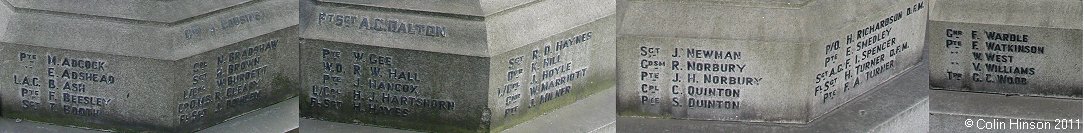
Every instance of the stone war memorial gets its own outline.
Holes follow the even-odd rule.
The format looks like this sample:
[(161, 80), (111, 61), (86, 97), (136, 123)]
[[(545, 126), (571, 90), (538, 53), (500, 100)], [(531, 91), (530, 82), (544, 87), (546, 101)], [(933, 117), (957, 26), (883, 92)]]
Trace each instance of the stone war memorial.
[(0, 6), (0, 62), (0, 75), (5, 75), (4, 82), (0, 83), (0, 116), (59, 125), (119, 132), (191, 132), (211, 126), (247, 112), (277, 103), (297, 95), (298, 81), (297, 2), (288, 0), (95, 0), (1, 0)]
[[(1070, 73), (1081, 73), (1081, 52), (1080, 1), (1041, 0), (1032, 2), (1026, 2), (1002, 0), (987, 1), (967, 0), (937, 0), (937, 10), (932, 12), (927, 33), (927, 42), (938, 47), (930, 47), (931, 77), (931, 87), (939, 89), (980, 92), (1081, 99), (1081, 76)], [(994, 9), (1013, 9), (1011, 10), (992, 10)]]
[[(931, 93), (930, 118), (931, 132), (986, 132), (985, 128), (991, 128), (1006, 132), (1080, 132), (1082, 102), (1081, 55), (1081, 16), (1081, 0), (1043, 0), (1023, 1), (1001, 0), (930, 0), (930, 16), (926, 33), (926, 41), (929, 47), (929, 77)], [(961, 125), (967, 119), (993, 121), (991, 125), (971, 126)]]
[[(630, 123), (675, 119), (679, 121), (643, 125), (651, 126), (704, 120), (753, 124), (760, 123), (797, 126), (810, 125), (848, 103), (860, 101), (855, 99), (864, 94), (886, 89), (877, 88), (887, 81), (918, 66), (923, 58), (927, 12), (925, 0), (893, 0), (881, 1), (847, 0), (832, 1), (822, 0), (772, 0), (766, 1), (748, 0), (726, 1), (700, 0), (677, 1), (629, 0), (619, 6), (617, 50), (617, 112), (619, 117), (634, 118)], [(891, 106), (911, 107), (921, 104), (926, 95), (921, 87), (905, 90), (910, 97), (898, 99), (878, 98), (873, 100), (894, 100), (903, 104)], [(719, 127), (688, 126), (691, 128), (727, 128)], [(883, 110), (883, 108), (865, 108), (861, 110)], [(904, 112), (903, 108), (888, 112), (897, 113)], [(827, 121), (846, 124), (853, 121)], [(618, 118), (620, 124), (626, 119)]]
[(301, 70), (300, 115), (305, 119), (416, 131), (441, 132), (499, 132), (530, 120), (596, 93), (608, 93), (602, 91), (614, 87), (614, 46), (615, 36), (614, 1), (598, 0), (471, 0), (427, 2), (383, 0), (302, 0), (300, 12), (300, 66)]

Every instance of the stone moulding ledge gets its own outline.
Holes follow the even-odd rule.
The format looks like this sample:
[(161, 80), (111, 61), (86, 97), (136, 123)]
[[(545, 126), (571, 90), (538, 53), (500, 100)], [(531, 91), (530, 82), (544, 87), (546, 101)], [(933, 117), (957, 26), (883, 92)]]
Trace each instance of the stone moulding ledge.
[[(823, 118), (830, 113), (835, 112), (839, 110), (842, 110), (844, 106), (849, 105), (856, 103), (861, 101), (854, 100), (852, 99), (857, 99), (869, 95), (873, 95), (874, 92), (888, 87), (885, 86), (891, 82), (880, 82), (872, 88), (856, 96), (844, 103), (837, 105), (833, 107), (826, 113), (819, 115), (814, 115), (809, 119), (809, 123), (820, 121)], [(917, 65), (921, 63), (917, 63), (908, 65), (912, 65), (888, 77), (883, 81), (891, 81), (896, 80), (902, 76), (902, 75), (906, 74), (911, 71), (921, 70), (923, 69), (915, 69), (921, 67), (928, 67), (924, 65)], [(812, 106), (809, 107), (812, 108)]]
[[(177, 8), (169, 9), (171, 8), (159, 9), (154, 7), (150, 10), (162, 10), (157, 13), (153, 12), (145, 16), (132, 16), (133, 12), (113, 12), (98, 10), (83, 10), (90, 12), (85, 14), (74, 13), (78, 11), (71, 10), (67, 11), (57, 10), (59, 7), (55, 7), (24, 5), (13, 4), (10, 0), (0, 0), (7, 5), (17, 10), (31, 10), (37, 12), (49, 12), (53, 14), (59, 14), (79, 16), (85, 16), (86, 18), (97, 19), (92, 17), (99, 17), (109, 19), (116, 19), (122, 21), (144, 23), (156, 23), (164, 25), (174, 24), (180, 22), (191, 21), (191, 20), (206, 16), (206, 14), (214, 14), (226, 10), (230, 10), (237, 7), (270, 0), (256, 0), (238, 1), (234, 0), (228, 4), (224, 5), (216, 5), (212, 7), (197, 8), (200, 9), (206, 9), (206, 11), (194, 12), (180, 12), (180, 14), (161, 14), (159, 13), (172, 12), (177, 12)], [(135, 1), (143, 1), (141, 0), (128, 0), (124, 2), (129, 4), (129, 6), (137, 8), (151, 6), (166, 4), (176, 4), (189, 5), (193, 4), (192, 2), (170, 3), (164, 3), (167, 2), (175, 2), (179, 0), (156, 0), (153, 2), (132, 2)], [(79, 0), (74, 2), (62, 2), (69, 6), (73, 3), (83, 2), (87, 2), (91, 0)], [(161, 16), (174, 17), (172, 18), (156, 17), (154, 16)], [(137, 4), (153, 4), (151, 5), (135, 5)], [(20, 0), (23, 1), (31, 1), (29, 0)], [(182, 6), (186, 7), (190, 6)]]
[(232, 10), (240, 10), (237, 8), (241, 8), (258, 3), (271, 0), (254, 0), (245, 2), (235, 5), (215, 10), (205, 13), (196, 15), (175, 21), (167, 22), (134, 19), (87, 14), (82, 14), (48, 10), (27, 8), (14, 6), (9, 1), (11, 0), (0, 0), (4, 5), (9, 7), (17, 13), (40, 14), (44, 14), (56, 16), (74, 17), (75, 18), (117, 23), (162, 27), (170, 27), (187, 24), (191, 23), (196, 20), (213, 17), (213, 15)]
[(551, 0), (470, 0), (444, 1), (431, 3), (413, 2), (397, 0), (368, 0), (363, 2), (355, 0), (313, 0), (322, 3), (333, 3), (349, 5), (371, 6), (375, 7), (400, 9), (409, 10), (415, 10), (429, 12), (435, 12), (451, 14), (474, 16), (493, 16), (506, 13), (511, 10), (515, 10), (520, 8), (533, 6), (541, 2)]
[[(541, 33), (528, 35), (508, 37), (499, 37), (508, 33), (523, 33), (518, 31), (530, 31), (520, 29), (512, 28), (508, 26), (501, 27), (501, 24), (520, 21), (529, 21), (535, 17), (507, 17), (518, 15), (530, 11), (547, 9), (551, 9), (538, 7), (557, 0), (536, 0), (484, 16), (460, 14), (430, 11), (403, 9), (389, 7), (364, 4), (356, 4), (319, 0), (312, 2), (315, 7), (326, 9), (332, 9), (344, 11), (353, 10), (357, 10), (377, 12), (384, 14), (396, 14), (400, 15), (404, 14), (414, 16), (425, 16), (435, 18), (458, 21), (466, 21), (469, 23), (478, 23), (482, 24), (482, 32), (476, 32), (467, 33), (461, 32), (457, 34), (481, 34), (480, 40), (485, 40), (480, 45), (486, 45), (484, 51), (469, 53), (444, 51), (424, 50), (425, 51), (462, 55), (486, 57), (490, 57), (539, 41), (546, 41), (545, 39), (571, 30), (586, 26), (609, 19), (613, 19), (615, 12), (612, 8), (601, 8), (602, 13), (592, 16), (578, 16), (575, 18), (565, 17), (568, 19), (574, 19), (578, 22), (571, 22), (565, 25), (548, 25), (557, 28), (545, 29), (548, 31), (531, 31), (529, 33)], [(365, 43), (348, 40), (323, 38), (320, 36), (314, 36), (303, 33), (299, 36), (303, 38), (314, 39), (336, 42), (364, 44)], [(554, 15), (546, 14), (546, 16), (540, 15), (535, 15), (541, 17), (553, 17), (562, 15)]]
[(692, 5), (717, 6), (728, 6), (743, 7), (766, 8), (793, 9), (800, 9), (814, 0), (803, 0), (799, 3), (781, 2), (762, 2), (754, 0), (743, 1), (737, 0), (629, 0), (630, 2), (651, 3), (676, 3)]
[(435, 16), (453, 18), (472, 21), (485, 21), (485, 16), (459, 14), (427, 11), (414, 10), (402, 9), (385, 7), (368, 5), (362, 5), (343, 3), (333, 2), (317, 1), (314, 2), (315, 6), (322, 7), (330, 7), (343, 8), (355, 10), (368, 10), (383, 11), (395, 13), (412, 14), (416, 14), (430, 16)]
[[(12, 17), (26, 19), (22, 20), (17, 19), (9, 21), (3, 34), (7, 34), (0, 39), (5, 43), (84, 51), (116, 55), (164, 60), (178, 60), (236, 43), (243, 43), (250, 38), (257, 37), (296, 26), (297, 22), (296, 13), (292, 14), (286, 10), (275, 10), (283, 8), (298, 8), (287, 0), (253, 0), (173, 22), (160, 22), (112, 17), (12, 7), (8, 0), (0, 0), (4, 7), (10, 7), (13, 12)], [(35, 35), (60, 36), (65, 37), (56, 40), (34, 39)], [(142, 48), (148, 49), (140, 52), (124, 52)], [(189, 30), (199, 32), (189, 36)], [(206, 32), (207, 28), (215, 32)], [(75, 48), (66, 46), (81, 46)], [(250, 19), (245, 21), (239, 19)], [(233, 23), (236, 18), (237, 23)]]

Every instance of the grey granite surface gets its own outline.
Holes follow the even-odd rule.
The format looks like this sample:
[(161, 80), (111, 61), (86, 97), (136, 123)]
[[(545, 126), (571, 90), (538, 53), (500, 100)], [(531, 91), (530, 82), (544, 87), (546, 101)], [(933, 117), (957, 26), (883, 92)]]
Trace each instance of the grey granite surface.
[(1053, 0), (1019, 1), (1000, 0), (980, 1), (956, 0), (957, 1), (934, 0), (931, 10), (930, 26), (927, 30), (926, 38), (928, 43), (935, 47), (930, 47), (931, 69), (931, 88), (969, 92), (1080, 99), (1082, 95), (1081, 77), (1072, 73), (1082, 73), (1081, 56), (1081, 19), (1081, 1), (1063, 1)]
[(651, 118), (632, 116), (617, 116), (617, 132), (641, 133), (670, 132), (682, 133), (687, 132), (803, 132), (826, 133), (867, 132), (926, 132), (929, 128), (926, 123), (930, 122), (928, 115), (931, 111), (932, 104), (936, 104), (932, 97), (927, 95), (930, 91), (924, 85), (928, 84), (927, 75), (928, 65), (921, 63), (914, 67), (904, 70), (901, 75), (891, 78), (865, 93), (834, 110), (805, 124), (773, 123), (763, 122), (724, 121), (702, 120), (672, 119)]
[[(219, 124), (195, 132), (204, 133), (225, 133), (248, 132), (282, 133), (298, 129), (298, 101), (294, 97), (293, 100), (288, 100), (269, 106), (239, 115)], [(66, 126), (21, 119), (4, 118), (0, 117), (0, 133), (36, 133), (40, 132), (53, 133), (97, 133), (110, 132), (107, 130), (93, 129), (87, 128)]]
[[(617, 128), (614, 106), (615, 93), (597, 93), (581, 100), (580, 101), (552, 111), (530, 121), (523, 123), (500, 132), (518, 133), (524, 132), (574, 132), (597, 133), (615, 133)], [(410, 133), (417, 132), (417, 131), (399, 129), (369, 125), (361, 125), (331, 122), (301, 118), (301, 124), (303, 128), (301, 132), (341, 133), (354, 132)], [(611, 91), (615, 88), (611, 88), (605, 91)]]
[(923, 0), (864, 1), (860, 0), (826, 1), (776, 2), (801, 4), (743, 4), (739, 1), (719, 2), (697, 0), (679, 1), (648, 1), (630, 0), (621, 4), (618, 44), (618, 116), (739, 122), (806, 124), (842, 106), (891, 78), (898, 76), (906, 69), (914, 67), (923, 56), (927, 11)]
[[(529, 2), (484, 15), (454, 12), (443, 12), (444, 8), (432, 9), (416, 9), (420, 5), (407, 1), (320, 1), (306, 0), (301, 3), (301, 61), (302, 90), (301, 117), (326, 121), (420, 131), (461, 132), (498, 132), (529, 121), (566, 105), (573, 104), (593, 94), (602, 93), (613, 86), (614, 34), (613, 1), (599, 0), (545, 0)], [(443, 1), (453, 3), (470, 1)]]
[[(287, 0), (220, 1), (204, 3), (184, 1), (18, 1), (2, 1), (0, 28), (0, 61), (4, 64), (0, 73), (9, 77), (8, 82), (0, 83), (0, 104), (2, 117), (44, 122), (52, 124), (123, 132), (152, 131), (186, 132), (204, 129), (246, 112), (271, 105), (296, 96), (298, 85), (297, 1)], [(101, 7), (127, 6), (127, 8), (69, 8), (73, 5), (97, 4)]]

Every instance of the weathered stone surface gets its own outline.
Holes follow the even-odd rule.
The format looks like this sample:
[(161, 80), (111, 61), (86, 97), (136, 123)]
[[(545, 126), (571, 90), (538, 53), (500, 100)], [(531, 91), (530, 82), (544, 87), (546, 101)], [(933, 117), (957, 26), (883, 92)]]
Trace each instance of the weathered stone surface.
[(319, 120), (370, 125), (411, 130), (449, 132), (494, 132), (503, 130), (613, 86), (614, 34), (613, 1), (595, 0), (550, 0), (536, 1), (504, 9), (495, 14), (480, 14), (438, 11), (424, 6), (403, 7), (340, 1), (306, 1), (301, 6), (301, 44), (302, 91), (301, 116)]
[[(122, 12), (104, 11), (107, 9), (54, 9), (58, 7), (81, 4), (74, 1), (59, 1), (55, 4), (33, 4), (41, 1), (5, 1), (5, 8), (0, 13), (4, 19), (0, 41), (0, 61), (4, 62), (0, 75), (9, 75), (8, 82), (0, 83), (0, 96), (3, 116), (62, 125), (94, 128), (117, 131), (137, 131), (144, 130), (189, 132), (204, 128), (249, 111), (276, 103), (296, 95), (297, 81), (297, 11), (282, 9), (297, 9), (297, 2), (286, 0), (255, 0), (224, 7), (196, 4), (181, 4), (176, 6), (197, 9), (218, 9), (211, 11), (186, 11), (141, 14), (133, 16), (129, 13), (171, 7), (149, 6), (154, 8), (133, 7)], [(188, 16), (182, 21), (158, 22), (150, 18), (143, 19), (139, 15), (160, 16)], [(114, 1), (121, 5), (145, 5), (157, 2), (171, 3), (175, 1)], [(184, 15), (187, 13), (206, 13), (195, 15)]]
[(466, 15), (479, 16), (486, 16), (498, 12), (506, 10), (515, 6), (524, 5), (529, 3), (544, 0), (454, 0), (432, 1), (413, 1), (391, 0), (317, 0), (323, 2), (328, 2), (370, 6), (419, 11), (434, 12)]
[(940, 47), (931, 47), (931, 61), (935, 69), (931, 69), (931, 87), (938, 88), (967, 91), (1058, 97), (1071, 97), (1080, 98), (1082, 86), (1080, 76), (1067, 73), (1081, 73), (1080, 57), (1081, 53), (1081, 29), (1063, 29), (1017, 26), (931, 21), (927, 36), (927, 42)]
[[(500, 132), (535, 132), (544, 131), (549, 132), (592, 133), (612, 133), (616, 132), (614, 102), (616, 95), (615, 93), (597, 93), (578, 101), (532, 119), (533, 120), (518, 124)], [(349, 132), (369, 132), (392, 133), (416, 133), (417, 131), (406, 130), (368, 125), (358, 125), (301, 118), (300, 125), (304, 128), (304, 132), (336, 133)], [(614, 88), (610, 88), (602, 92), (613, 92)], [(606, 125), (601, 127), (598, 125)]]
[[(930, 47), (931, 75), (931, 87), (938, 89), (990, 93), (1013, 94), (1031, 96), (1074, 98), (1079, 99), (1082, 95), (1081, 77), (1072, 73), (1081, 73), (1081, 56), (1080, 1), (1054, 1), (1044, 0), (1027, 2), (1017, 1), (972, 1), (972, 3), (958, 3), (968, 1), (936, 1), (933, 12), (937, 17), (931, 17), (926, 34), (927, 42), (935, 47)], [(1006, 9), (1020, 9), (1009, 13)]]
[[(244, 132), (281, 132), (285, 133), (298, 128), (298, 99), (288, 99), (272, 105), (258, 109), (239, 115), (221, 123), (195, 132), (196, 133)], [(52, 132), (75, 133), (107, 133), (111, 132), (110, 130), (92, 129), (68, 126), (69, 125), (57, 125), (46, 123), (34, 122), (18, 119), (0, 117), (0, 132), (13, 133), (25, 133)]]
[(923, 0), (866, 1), (847, 0), (841, 1), (788, 2), (801, 4), (740, 4), (724, 2), (698, 1), (663, 2), (659, 1), (629, 1), (619, 24), (618, 52), (618, 112), (620, 116), (709, 120), (805, 124), (838, 107), (917, 64), (922, 54), (926, 16)]
[[(809, 28), (805, 37), (813, 42), (812, 53), (813, 59), (806, 60), (808, 66), (822, 68), (809, 73), (814, 84), (807, 89), (813, 89), (814, 96), (811, 105), (810, 120), (814, 120), (821, 114), (827, 113), (882, 84), (887, 80), (897, 76), (907, 70), (917, 67), (926, 67), (917, 65), (926, 57), (924, 37), (928, 12), (925, 0), (869, 1), (855, 0), (853, 1), (816, 1), (805, 7), (812, 10), (805, 16), (812, 19), (806, 24)], [(918, 82), (914, 85), (927, 85), (929, 82)], [(832, 44), (839, 41), (839, 48)], [(839, 5), (849, 5), (842, 8), (838, 9)]]
[[(139, 22), (107, 17), (95, 17), (91, 15), (77, 14), (60, 14), (49, 12), (36, 12), (31, 9), (15, 8), (7, 21), (6, 30), (10, 33), (6, 33), (1, 38), (4, 42), (17, 43), (90, 52), (168, 60), (177, 60), (206, 51), (282, 29), (288, 27), (297, 25), (297, 12), (290, 10), (282, 10), (282, 8), (296, 8), (297, 3), (280, 0), (261, 0), (251, 2), (241, 6), (230, 8), (202, 16), (195, 16), (187, 21), (181, 21), (166, 23)], [(39, 35), (63, 35), (63, 37), (45, 38)]]
[(1006, 25), (1068, 29), (1081, 29), (1082, 10), (1081, 1), (1065, 0), (1035, 0), (1025, 1), (1003, 0), (930, 0), (930, 21), (938, 21)]
[(16, 8), (30, 9), (27, 12), (40, 12), (56, 14), (79, 14), (99, 16), (103, 16), (118, 19), (129, 19), (138, 21), (161, 22), (167, 23), (192, 18), (198, 15), (205, 14), (246, 3), (250, 3), (257, 0), (216, 0), (210, 1), (188, 0), (87, 0), (80, 0), (76, 1), (68, 0), (5, 0)]
[(929, 44), (931, 104), (930, 132), (1080, 132), (1082, 86), (1080, 77), (1081, 69), (1081, 1), (1050, 0), (1017, 1), (1009, 0), (930, 0), (930, 17), (925, 39)]
[(806, 124), (755, 123), (745, 122), (731, 122), (673, 119), (663, 119), (632, 116), (619, 116), (617, 124), (618, 128), (617, 132), (822, 132), (826, 133), (861, 132), (921, 132), (927, 129), (928, 117), (930, 112), (927, 108), (931, 104), (927, 94), (930, 90), (926, 88), (928, 74), (927, 65), (921, 63), (914, 68), (906, 70), (898, 76), (892, 78), (868, 92), (811, 122)]
[[(1080, 113), (1084, 104), (1078, 99), (1071, 99), (1024, 96), (1009, 96), (998, 94), (965, 92), (944, 90), (931, 90), (930, 95), (931, 102), (929, 118), (930, 132), (1081, 132), (1079, 119), (1084, 118)], [(967, 120), (971, 120), (971, 125), (967, 125)], [(1028, 126), (1024, 124), (1030, 124), (1036, 126)]]

